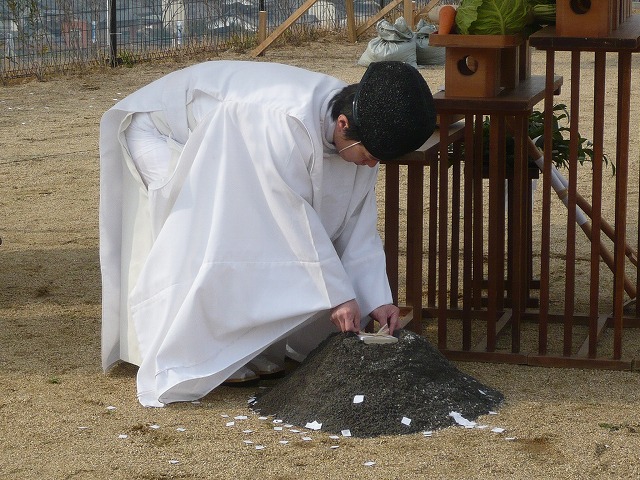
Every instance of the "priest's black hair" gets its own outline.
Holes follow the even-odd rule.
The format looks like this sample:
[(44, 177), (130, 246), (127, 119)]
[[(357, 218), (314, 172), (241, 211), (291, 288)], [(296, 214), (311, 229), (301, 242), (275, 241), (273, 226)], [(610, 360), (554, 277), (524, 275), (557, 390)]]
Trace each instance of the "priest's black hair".
[(335, 122), (342, 113), (347, 118), (349, 126), (344, 131), (345, 138), (350, 140), (359, 141), (361, 140), (360, 128), (355, 123), (353, 111), (353, 104), (358, 85), (359, 84), (352, 84), (345, 87), (334, 96), (329, 103), (329, 107), (331, 110), (331, 117)]

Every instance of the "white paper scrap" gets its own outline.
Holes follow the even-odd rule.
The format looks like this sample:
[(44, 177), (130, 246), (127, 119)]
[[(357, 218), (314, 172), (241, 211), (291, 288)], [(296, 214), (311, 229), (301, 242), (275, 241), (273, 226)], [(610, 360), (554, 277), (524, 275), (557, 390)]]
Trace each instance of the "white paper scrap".
[(486, 392), (480, 389), (478, 389), (479, 393), (481, 393), (481, 394), (486, 396), (487, 395)]
[(253, 433), (253, 430), (247, 429), (248, 430), (243, 430), (242, 434), (243, 433), (248, 434)]
[(335, 449), (339, 448), (339, 445), (334, 445), (330, 446), (330, 449)]
[(457, 424), (465, 427), (469, 427), (473, 428), (476, 424), (476, 422), (470, 421), (464, 418), (460, 413), (453, 411), (448, 415), (450, 416), (454, 419)]
[(185, 432), (186, 430), (186, 429), (182, 427), (178, 427), (177, 429), (176, 427), (176, 431), (181, 432)]
[(516, 440), (516, 437), (505, 437), (505, 440), (508, 441), (512, 441)]
[(79, 426), (78, 429), (83, 430), (87, 429), (90, 427), (84, 426)]
[(245, 415), (238, 415), (240, 416), (235, 416), (234, 419), (237, 420), (246, 420), (248, 417)]
[(244, 443), (248, 445), (250, 445), (254, 443), (253, 441), (249, 440), (243, 440), (243, 444)]
[(337, 435), (330, 435), (329, 438), (332, 439), (338, 439), (341, 438)]
[(221, 414), (220, 416), (223, 418), (229, 418), (229, 415), (227, 414)]
[(411, 419), (407, 417), (403, 417), (401, 421), (402, 424), (409, 426), (411, 423)]
[(116, 410), (116, 407), (114, 406), (107, 406), (106, 409), (110, 411), (112, 411)]
[(488, 414), (493, 415), (498, 415), (498, 412), (493, 411), (489, 411)]
[(267, 420), (268, 418), (269, 417), (261, 416), (257, 418), (260, 420)]
[(283, 420), (279, 419), (275, 419), (274, 418), (273, 423), (283, 423)]
[(175, 465), (180, 463), (179, 462), (179, 461), (174, 459), (170, 460), (169, 459), (169, 464)]
[(284, 427), (286, 428), (290, 428), (294, 426), (291, 424), (285, 424)]
[(192, 401), (191, 404), (194, 405), (199, 405), (202, 403), (199, 401)]
[(498, 427), (493, 427), (495, 428), (491, 429), (491, 432), (498, 433), (502, 433), (506, 430), (504, 428)]
[(310, 422), (305, 425), (305, 428), (308, 428), (312, 430), (320, 430), (322, 426), (322, 423), (320, 423), (314, 420), (313, 422)]
[(295, 433), (300, 433), (300, 430), (296, 429), (290, 429), (290, 432)]
[(374, 466), (376, 462), (372, 461), (367, 461), (362, 464), (365, 466)]
[(312, 439), (312, 437), (305, 436), (300, 438), (304, 441), (311, 441)]
[(128, 435), (124, 434), (121, 434), (117, 437), (120, 439), (124, 439), (128, 438)]
[(152, 424), (154, 425), (150, 425), (149, 428), (152, 429), (156, 430), (160, 428), (160, 426), (156, 424)]
[(256, 445), (255, 448), (257, 450), (263, 450), (265, 447), (262, 445)]
[(427, 437), (431, 437), (433, 432), (431, 431), (423, 431), (423, 436)]
[(281, 426), (275, 426), (273, 429), (276, 431), (282, 431), (283, 429), (283, 427)]
[(279, 443), (285, 445), (289, 443), (289, 441), (287, 440), (280, 440)]
[(349, 429), (345, 429), (341, 431), (342, 436), (347, 437), (351, 437), (351, 433)]
[(235, 422), (233, 421), (228, 421), (230, 422), (226, 422), (226, 426), (231, 427), (229, 426), (234, 426), (235, 424)]
[(364, 395), (355, 395), (353, 399), (353, 403), (356, 404), (362, 403), (364, 400)]

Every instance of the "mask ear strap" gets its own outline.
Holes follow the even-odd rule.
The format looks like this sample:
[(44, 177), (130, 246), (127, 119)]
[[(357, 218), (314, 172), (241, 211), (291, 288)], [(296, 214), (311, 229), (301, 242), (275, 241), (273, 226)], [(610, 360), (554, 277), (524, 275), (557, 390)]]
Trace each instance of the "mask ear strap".
[(357, 141), (339, 150), (338, 153), (339, 154), (344, 151), (350, 148), (362, 143), (361, 141)]

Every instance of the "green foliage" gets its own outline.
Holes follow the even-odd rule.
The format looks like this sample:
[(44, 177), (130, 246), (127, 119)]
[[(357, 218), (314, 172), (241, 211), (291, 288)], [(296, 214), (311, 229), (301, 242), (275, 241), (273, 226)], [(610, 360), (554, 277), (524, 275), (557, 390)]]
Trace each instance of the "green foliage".
[(456, 26), (459, 33), (466, 34), (510, 35), (520, 33), (532, 22), (533, 18), (531, 7), (527, 0), (463, 0), (457, 10), (456, 17)]
[[(569, 122), (569, 113), (565, 104), (555, 104), (552, 111), (552, 160), (557, 169), (568, 168), (570, 153), (570, 142), (568, 135), (570, 131)], [(529, 118), (528, 134), (530, 138), (535, 139), (536, 146), (542, 150), (544, 145), (544, 112), (534, 111)], [(578, 140), (577, 159), (581, 166), (586, 162), (593, 162), (594, 151), (592, 142), (578, 133)], [(486, 117), (483, 123), (483, 138), (484, 158), (488, 161), (489, 153), (489, 137), (490, 119)], [(508, 136), (506, 140), (506, 149), (507, 163), (512, 165), (514, 156), (514, 137)], [(605, 165), (609, 165), (615, 175), (615, 165), (609, 162), (608, 156), (604, 155), (602, 159)]]

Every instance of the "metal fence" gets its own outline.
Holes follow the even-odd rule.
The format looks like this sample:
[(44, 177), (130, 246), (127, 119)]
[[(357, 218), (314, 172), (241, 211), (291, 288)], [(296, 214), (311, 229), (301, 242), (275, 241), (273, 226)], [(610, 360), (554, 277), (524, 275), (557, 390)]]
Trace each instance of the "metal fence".
[[(267, 11), (267, 31), (272, 32), (303, 4), (303, 0), (0, 0), (0, 51), (2, 55), (0, 66), (0, 79), (28, 76), (41, 76), (52, 71), (62, 71), (98, 63), (126, 63), (144, 59), (174, 55), (179, 52), (188, 53), (231, 46), (248, 47), (256, 44), (259, 10)], [(340, 31), (346, 28), (346, 14), (344, 0), (319, 0), (288, 29), (294, 35), (305, 36), (316, 30)], [(355, 20), (358, 25), (377, 13), (384, 5), (384, 0), (354, 0)], [(427, 0), (415, 3), (419, 9)]]

